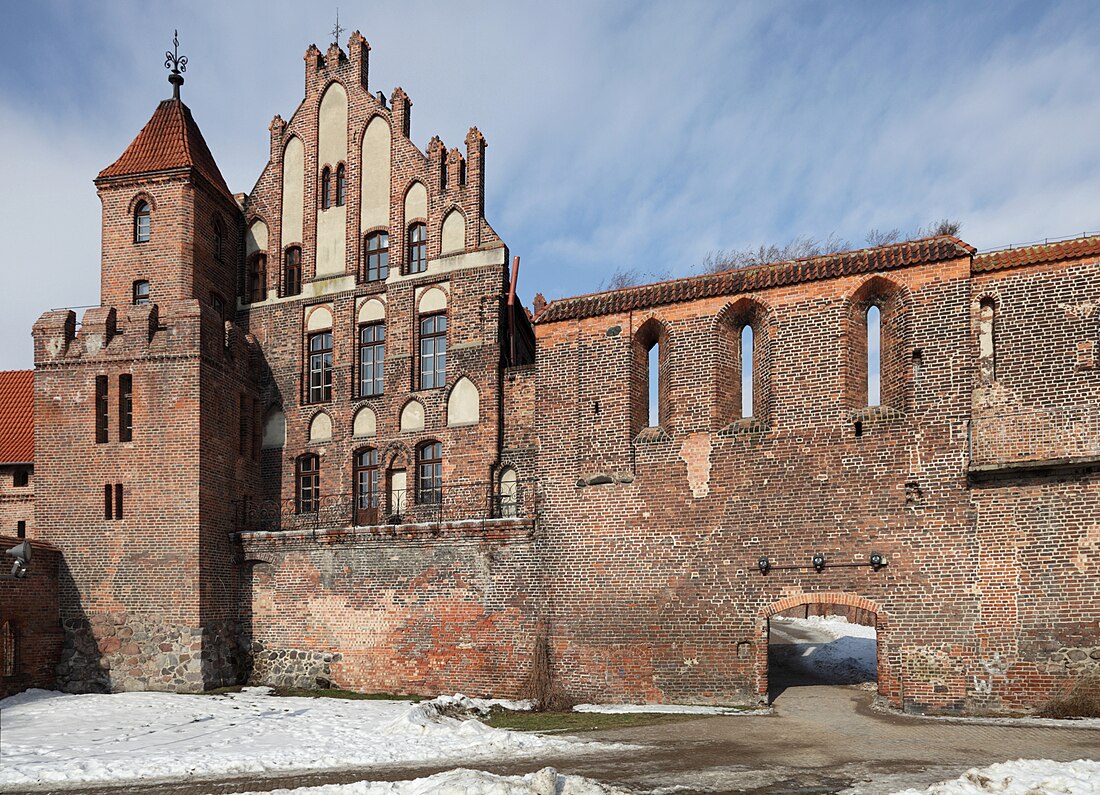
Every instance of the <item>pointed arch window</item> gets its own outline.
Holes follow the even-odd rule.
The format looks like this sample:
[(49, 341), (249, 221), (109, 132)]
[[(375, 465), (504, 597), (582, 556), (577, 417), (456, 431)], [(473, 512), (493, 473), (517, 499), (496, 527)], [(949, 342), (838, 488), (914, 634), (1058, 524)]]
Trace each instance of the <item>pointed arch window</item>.
[(134, 241), (137, 243), (149, 242), (151, 234), (151, 207), (147, 201), (141, 199), (135, 207), (134, 216)]
[(283, 296), (292, 296), (300, 294), (302, 281), (301, 248), (297, 246), (290, 246), (285, 253), (285, 257), (283, 285)]
[(755, 355), (754, 330), (750, 323), (742, 327), (740, 339), (741, 349), (741, 418), (749, 418), (754, 416)]
[(357, 452), (354, 459), (353, 474), (355, 509), (355, 524), (360, 526), (378, 525), (380, 504), (380, 475), (378, 453), (375, 448), (366, 448)]
[(378, 281), (385, 280), (388, 276), (388, 232), (381, 231), (371, 233), (365, 236), (364, 249), (365, 262), (364, 273), (367, 281)]
[(429, 441), (421, 444), (417, 449), (417, 505), (440, 505), (442, 501), (442, 444), (437, 441)]
[(346, 202), (346, 167), (344, 163), (339, 163), (336, 169), (336, 181), (335, 202), (336, 206), (344, 206)]
[(332, 175), (329, 167), (325, 166), (322, 171), (321, 176), (321, 209), (326, 210), (331, 207), (332, 195)]
[(215, 219), (213, 226), (213, 253), (214, 259), (220, 262), (223, 258), (224, 240), (224, 232), (222, 223), (219, 219)]
[(247, 298), (250, 303), (263, 302), (266, 298), (267, 293), (266, 276), (266, 254), (256, 253), (250, 261), (249, 269)]
[(631, 410), (631, 433), (636, 435), (645, 429), (658, 427), (668, 423), (671, 408), (669, 378), (670, 374), (670, 364), (667, 329), (657, 320), (652, 318), (642, 325), (635, 334), (632, 345), (632, 378), (630, 402)]
[(871, 407), (881, 405), (881, 308), (873, 303), (867, 310), (866, 316), (867, 384), (867, 405)]
[(424, 273), (427, 269), (427, 244), (426, 225), (422, 223), (415, 223), (409, 226), (408, 235), (408, 260), (410, 273)]
[(315, 454), (307, 454), (297, 457), (296, 462), (296, 497), (295, 506), (297, 514), (308, 514), (317, 513), (320, 505), (319, 473), (319, 457)]

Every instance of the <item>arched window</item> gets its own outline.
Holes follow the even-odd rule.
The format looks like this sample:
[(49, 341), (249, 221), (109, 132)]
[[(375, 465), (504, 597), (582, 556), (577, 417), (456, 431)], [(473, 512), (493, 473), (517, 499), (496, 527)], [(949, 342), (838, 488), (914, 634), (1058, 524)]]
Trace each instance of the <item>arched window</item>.
[(446, 312), (420, 316), (420, 389), (430, 389), (444, 386), (446, 381), (446, 343), (447, 321)]
[(417, 449), (417, 505), (440, 505), (442, 501), (442, 444), (433, 440), (421, 444)]
[(383, 395), (384, 387), (385, 327), (384, 322), (375, 322), (361, 325), (359, 331), (359, 397)]
[(426, 225), (422, 223), (414, 223), (408, 228), (408, 260), (410, 273), (421, 273), (427, 271), (427, 244)]
[(300, 294), (302, 281), (301, 258), (301, 248), (297, 246), (290, 246), (285, 253), (285, 257), (283, 285), (283, 296), (291, 296)]
[(661, 392), (660, 371), (660, 341), (655, 341), (647, 352), (648, 416), (647, 427), (658, 427), (660, 423), (660, 401), (659, 397)]
[(754, 332), (751, 325), (747, 324), (742, 328), (740, 340), (741, 348), (741, 418), (754, 417), (755, 350), (754, 345)]
[(979, 364), (981, 380), (984, 383), (993, 383), (996, 378), (996, 305), (993, 297), (986, 297), (981, 300), (979, 310)]
[(632, 344), (631, 433), (635, 436), (647, 428), (655, 428), (663, 425), (668, 421), (670, 407), (669, 394), (669, 358), (667, 332), (659, 320), (652, 318), (643, 323), (635, 334)]
[(509, 466), (504, 468), (501, 472), (499, 480), (500, 485), (499, 500), (499, 515), (503, 518), (513, 518), (518, 516), (518, 492), (517, 473), (515, 469)]
[(312, 404), (330, 401), (332, 397), (332, 357), (333, 339), (331, 330), (309, 335), (308, 342), (309, 353), (308, 368), (308, 402)]
[(872, 304), (867, 310), (866, 317), (867, 349), (867, 406), (878, 406), (881, 402), (881, 309), (876, 305)]
[(140, 243), (149, 241), (151, 233), (151, 209), (148, 202), (142, 200), (136, 205), (134, 213), (134, 241)]
[(221, 261), (223, 257), (223, 244), (224, 234), (222, 225), (220, 220), (215, 219), (213, 226), (213, 255), (216, 261)]
[(354, 524), (361, 526), (375, 525), (379, 523), (380, 490), (378, 451), (374, 448), (366, 448), (357, 452), (354, 458), (353, 475), (355, 510)]
[(138, 280), (133, 283), (132, 292), (132, 303), (135, 305), (150, 304), (151, 291), (150, 293), (150, 283), (146, 280)]
[(257, 252), (250, 261), (247, 297), (249, 302), (255, 303), (264, 301), (267, 295), (266, 274), (266, 255)]
[(367, 281), (374, 281), (385, 280), (388, 276), (388, 232), (374, 232), (367, 234), (364, 243), (364, 276)]
[(337, 207), (345, 205), (346, 199), (346, 169), (345, 164), (341, 163), (337, 165), (336, 174), (336, 194), (335, 199)]
[(296, 461), (296, 513), (301, 514), (317, 513), (320, 505), (319, 470), (319, 457), (315, 454), (307, 454), (298, 457)]
[(332, 181), (330, 168), (326, 166), (322, 169), (321, 180), (321, 208), (325, 210), (329, 209), (331, 205), (332, 195)]

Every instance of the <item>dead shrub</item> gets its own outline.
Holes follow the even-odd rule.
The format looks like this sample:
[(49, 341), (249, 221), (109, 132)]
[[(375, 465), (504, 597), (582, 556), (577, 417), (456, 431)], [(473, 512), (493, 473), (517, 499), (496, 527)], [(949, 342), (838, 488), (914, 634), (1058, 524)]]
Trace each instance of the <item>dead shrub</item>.
[(548, 632), (542, 629), (537, 637), (533, 649), (531, 670), (525, 687), (526, 697), (534, 703), (532, 709), (537, 712), (562, 712), (571, 711), (576, 702), (567, 695), (553, 679), (551, 672)]
[(1054, 718), (1100, 718), (1100, 672), (1079, 677), (1060, 695), (1048, 702), (1039, 712), (1039, 716)]

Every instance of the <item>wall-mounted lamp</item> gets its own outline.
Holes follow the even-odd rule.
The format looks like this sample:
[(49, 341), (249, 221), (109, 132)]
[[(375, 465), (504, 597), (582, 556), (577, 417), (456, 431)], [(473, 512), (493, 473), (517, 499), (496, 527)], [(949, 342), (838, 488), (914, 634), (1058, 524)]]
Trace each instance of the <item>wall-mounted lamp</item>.
[(820, 572), (824, 570), (826, 563), (825, 555), (818, 553), (812, 557), (812, 564), (816, 572)]
[(28, 541), (24, 541), (14, 547), (7, 550), (6, 555), (11, 556), (15, 559), (12, 566), (11, 574), (2, 579), (22, 579), (26, 577), (29, 565), (32, 555), (31, 545)]
[(869, 558), (870, 564), (874, 571), (877, 571), (887, 564), (883, 555), (879, 553), (871, 553)]
[(759, 571), (763, 574), (767, 574), (771, 566), (769, 559), (765, 556), (762, 556), (758, 559), (757, 564)]

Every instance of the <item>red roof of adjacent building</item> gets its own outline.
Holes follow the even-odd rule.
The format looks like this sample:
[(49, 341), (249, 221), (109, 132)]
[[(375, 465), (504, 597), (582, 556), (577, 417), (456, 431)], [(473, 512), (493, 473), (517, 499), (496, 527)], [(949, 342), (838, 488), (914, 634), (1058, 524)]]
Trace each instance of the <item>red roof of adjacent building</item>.
[(972, 270), (977, 273), (990, 272), (1008, 268), (1077, 259), (1100, 255), (1100, 235), (1095, 235), (1054, 242), (993, 251), (977, 255), (974, 259)]
[(34, 459), (34, 412), (33, 369), (20, 371), (0, 371), (0, 464), (23, 463), (32, 463)]
[(209, 182), (232, 201), (232, 196), (200, 131), (187, 106), (178, 99), (168, 99), (161, 102), (150, 119), (119, 158), (99, 174), (99, 179), (154, 172), (190, 167), (194, 168)]
[(973, 247), (952, 236), (938, 236), (879, 247), (806, 258), (660, 282), (653, 284), (555, 300), (534, 316), (536, 324), (585, 318), (658, 306), (847, 275), (888, 270), (919, 264), (941, 262), (974, 255)]

